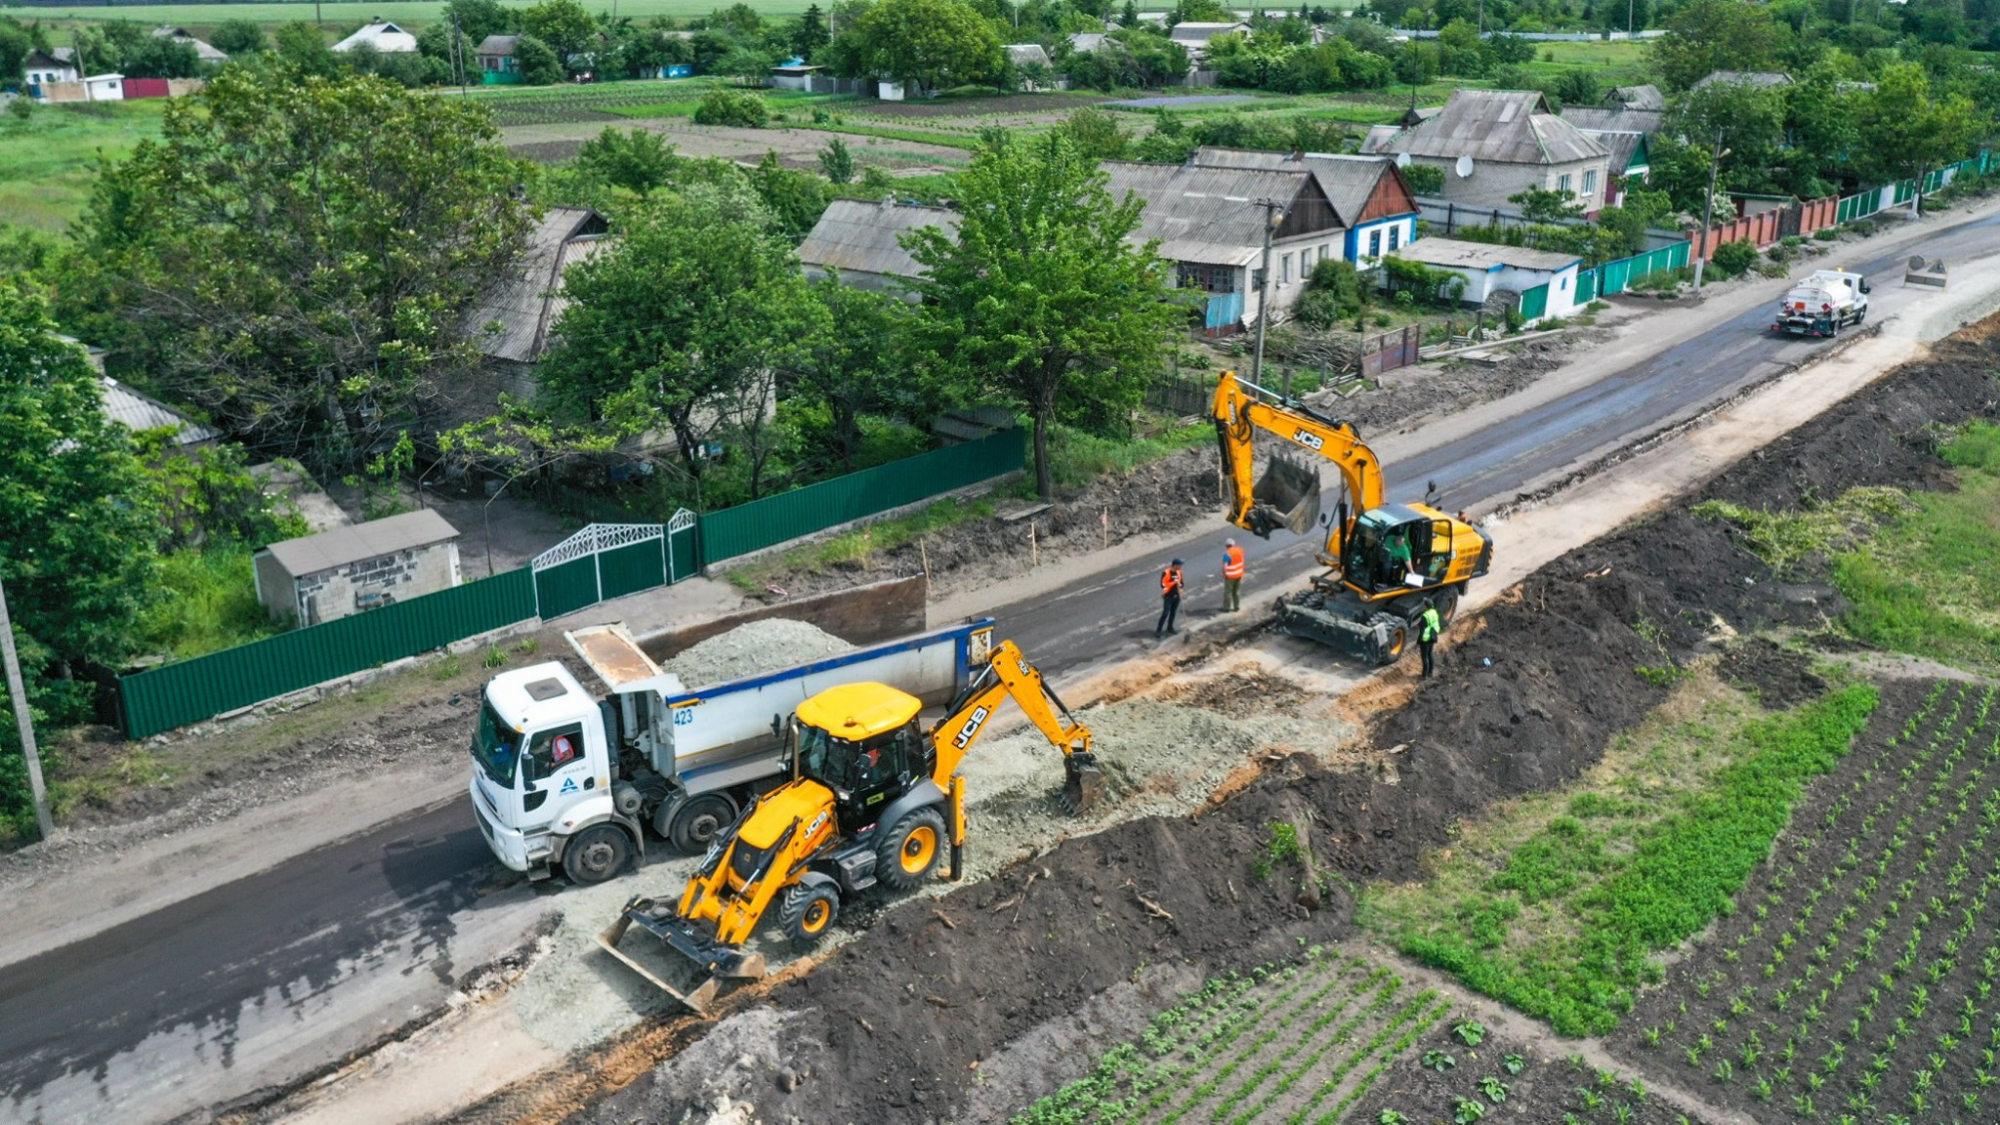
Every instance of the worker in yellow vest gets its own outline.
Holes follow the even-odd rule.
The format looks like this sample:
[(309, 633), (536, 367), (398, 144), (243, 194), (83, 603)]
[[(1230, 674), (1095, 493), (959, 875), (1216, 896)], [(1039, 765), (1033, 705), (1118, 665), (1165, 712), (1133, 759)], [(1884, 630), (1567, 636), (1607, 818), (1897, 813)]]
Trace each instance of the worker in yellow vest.
[(1240, 587), (1246, 572), (1246, 565), (1244, 552), (1234, 539), (1226, 539), (1222, 574), (1224, 590), (1224, 612), (1235, 612), (1240, 610)]

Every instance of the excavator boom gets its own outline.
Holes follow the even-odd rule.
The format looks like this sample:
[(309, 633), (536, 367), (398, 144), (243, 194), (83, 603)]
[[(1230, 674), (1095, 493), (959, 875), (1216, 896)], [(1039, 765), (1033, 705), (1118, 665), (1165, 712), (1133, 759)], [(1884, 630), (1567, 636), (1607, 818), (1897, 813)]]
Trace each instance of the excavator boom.
[[(1336, 466), (1356, 514), (1380, 506), (1384, 495), (1378, 459), (1350, 424), (1323, 415), (1225, 371), (1219, 379), (1212, 407), (1230, 506), (1229, 521), (1264, 538), (1281, 526), (1303, 535), (1316, 523), (1319, 511), (1319, 477), (1312, 467), (1275, 455), (1261, 480), (1254, 476), (1254, 438), (1260, 429)], [(1340, 528), (1329, 539), (1326, 554), (1333, 556)]]
[(1091, 750), (1091, 731), (1075, 719), (1041, 674), (1010, 639), (995, 646), (984, 669), (967, 686), (932, 733), (937, 752), (933, 780), (949, 792), (961, 762), (1002, 702), (1010, 696), (1045, 738), (1064, 752), (1066, 773), (1063, 803), (1070, 815), (1083, 815), (1102, 798), (1106, 786)]

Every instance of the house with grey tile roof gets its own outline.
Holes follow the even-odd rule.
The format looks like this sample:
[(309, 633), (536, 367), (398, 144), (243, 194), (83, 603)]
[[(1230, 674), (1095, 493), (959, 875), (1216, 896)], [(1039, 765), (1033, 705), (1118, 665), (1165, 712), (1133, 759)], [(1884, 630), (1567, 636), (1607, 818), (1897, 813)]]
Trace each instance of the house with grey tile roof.
[(921, 275), (921, 268), (899, 241), (902, 234), (931, 226), (955, 233), (958, 219), (956, 213), (945, 208), (902, 203), (888, 197), (880, 201), (834, 199), (797, 251), (806, 277), (817, 280), (836, 275), (843, 284), (917, 299), (910, 282)]
[(153, 29), (151, 35), (156, 38), (169, 38), (176, 42), (188, 43), (194, 47), (201, 62), (219, 65), (230, 58), (226, 53), (195, 37), (184, 28), (169, 24)]
[(175, 432), (169, 443), (176, 447), (188, 447), (211, 443), (221, 436), (219, 431), (195, 421), (183, 413), (109, 377), (101, 378), (104, 412), (111, 419), (136, 432), (172, 427)]
[(1204, 166), (1306, 171), (1312, 174), (1331, 204), (1343, 233), (1341, 256), (1365, 269), (1391, 249), (1415, 240), (1420, 210), (1413, 189), (1390, 157), (1347, 154), (1291, 153), (1205, 146), (1197, 150), (1192, 162)]
[(533, 366), (549, 348), (554, 327), (567, 303), (561, 287), (567, 269), (602, 249), (609, 226), (603, 217), (589, 208), (550, 207), (529, 232), (519, 254), (493, 278), (466, 320), (474, 344), (482, 350), (485, 378), (451, 389), (449, 413), (480, 416), (491, 411), (501, 390), (522, 398), (533, 397)]
[(1369, 154), (1407, 155), (1412, 162), (1437, 167), (1445, 173), (1441, 197), (1450, 202), (1489, 206), (1506, 206), (1510, 197), (1532, 189), (1566, 191), (1590, 213), (1602, 208), (1610, 173), (1610, 150), (1555, 114), (1540, 91), (1455, 90), (1440, 113), (1388, 136), (1372, 135), (1364, 143)]

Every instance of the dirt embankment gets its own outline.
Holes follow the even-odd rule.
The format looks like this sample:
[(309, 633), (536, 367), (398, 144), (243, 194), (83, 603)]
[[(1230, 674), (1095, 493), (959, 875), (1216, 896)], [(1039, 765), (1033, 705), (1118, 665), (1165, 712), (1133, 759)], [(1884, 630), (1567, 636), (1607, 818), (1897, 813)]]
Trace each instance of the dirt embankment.
[[(1444, 652), (1443, 675), (1376, 723), (1375, 745), (1402, 748), (1390, 769), (1329, 773), (1301, 755), (1273, 765), (1242, 793), (1195, 819), (1147, 819), (1067, 842), (980, 885), (883, 910), (873, 928), (809, 975), (776, 986), (762, 1002), (779, 1013), (777, 1068), (736, 1070), (723, 1086), (694, 1080), (671, 1062), (574, 1119), (608, 1123), (710, 1110), (718, 1093), (754, 1103), (758, 1121), (948, 1120), (962, 1105), (981, 1059), (1154, 963), (1189, 963), (1209, 974), (1248, 967), (1348, 930), (1350, 902), (1336, 883), (1323, 909), (1308, 913), (1281, 879), (1258, 881), (1251, 870), (1273, 820), (1311, 819), (1319, 860), (1351, 879), (1414, 877), (1422, 850), (1445, 843), (1451, 823), (1506, 795), (1550, 787), (1576, 775), (1662, 696), (1639, 672), (1719, 645), (1728, 634), (1775, 624), (1814, 626), (1838, 609), (1830, 588), (1777, 581), (1724, 524), (1690, 517), (1685, 508), (1710, 496), (1763, 507), (1798, 505), (1860, 484), (1940, 485), (1950, 474), (1934, 454), (1938, 427), (1996, 414), (1995, 348), (1949, 343), (1723, 475), (1688, 504), (1567, 555), (1486, 612), (1483, 627)], [(1770, 660), (1749, 660), (1742, 674), (1782, 688), (1798, 675)]]

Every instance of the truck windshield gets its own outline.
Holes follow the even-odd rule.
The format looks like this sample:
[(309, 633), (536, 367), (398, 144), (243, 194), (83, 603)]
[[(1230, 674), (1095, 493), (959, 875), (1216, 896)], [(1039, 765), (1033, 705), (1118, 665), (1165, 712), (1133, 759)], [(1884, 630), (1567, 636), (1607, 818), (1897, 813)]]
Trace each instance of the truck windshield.
[(509, 789), (513, 788), (519, 754), (520, 736), (496, 714), (489, 702), (481, 706), (478, 728), (471, 748), (473, 757), (484, 774), (496, 784)]

